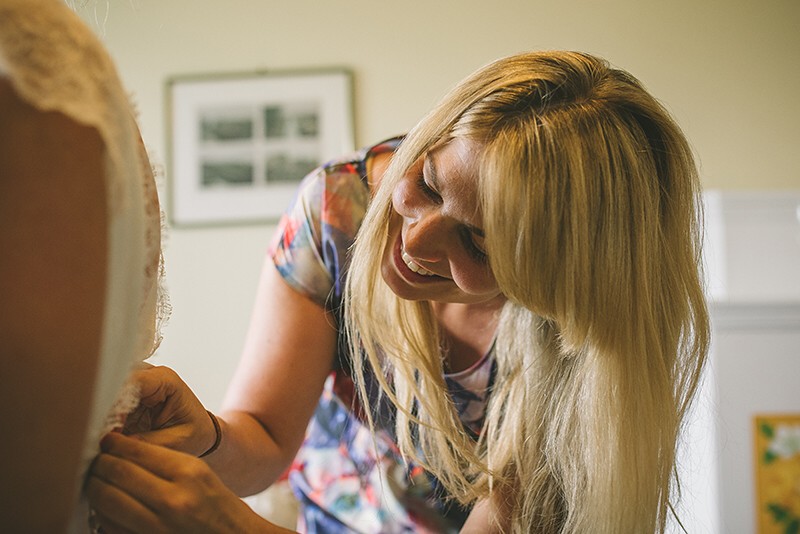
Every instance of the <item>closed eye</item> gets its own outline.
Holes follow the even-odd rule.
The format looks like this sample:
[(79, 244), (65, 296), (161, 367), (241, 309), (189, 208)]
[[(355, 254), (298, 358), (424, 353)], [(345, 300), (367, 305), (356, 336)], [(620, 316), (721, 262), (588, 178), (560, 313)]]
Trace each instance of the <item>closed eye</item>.
[(424, 173), (421, 173), (417, 181), (417, 185), (418, 189), (430, 199), (438, 204), (442, 203), (442, 198), (439, 193), (435, 190), (426, 182), (425, 178)]
[(476, 239), (476, 235), (469, 227), (464, 227), (461, 232), (461, 239), (465, 249), (472, 258), (481, 263), (488, 263), (488, 256), (483, 247), (483, 238)]

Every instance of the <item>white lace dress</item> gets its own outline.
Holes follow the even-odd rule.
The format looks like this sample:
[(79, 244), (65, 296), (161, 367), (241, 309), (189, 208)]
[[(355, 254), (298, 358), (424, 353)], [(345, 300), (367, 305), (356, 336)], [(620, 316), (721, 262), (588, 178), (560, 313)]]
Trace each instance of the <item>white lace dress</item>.
[[(77, 484), (81, 483), (91, 460), (97, 454), (100, 437), (115, 425), (138, 401), (136, 390), (125, 382), (132, 367), (150, 355), (157, 345), (159, 320), (166, 307), (160, 295), (160, 212), (154, 180), (129, 101), (111, 61), (96, 37), (61, 0), (0, 0), (0, 76), (9, 79), (19, 96), (38, 109), (61, 112), (78, 122), (95, 128), (104, 140), (109, 226), (108, 269), (103, 336), (92, 410)], [(70, 532), (88, 532), (88, 508), (83, 502), (76, 505)]]

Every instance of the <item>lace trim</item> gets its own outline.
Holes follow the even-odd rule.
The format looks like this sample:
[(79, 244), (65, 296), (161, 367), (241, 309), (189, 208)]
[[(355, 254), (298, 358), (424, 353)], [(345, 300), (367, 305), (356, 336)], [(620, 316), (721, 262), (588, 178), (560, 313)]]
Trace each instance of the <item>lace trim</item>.
[[(3, 0), (0, 4), (0, 72), (8, 76), (20, 96), (32, 105), (44, 111), (58, 111), (83, 124), (97, 129), (105, 144), (109, 211), (112, 215), (129, 206), (129, 184), (138, 180), (143, 195), (144, 245), (146, 264), (142, 290), (146, 296), (140, 314), (140, 338), (139, 355), (151, 356), (162, 339), (161, 330), (172, 311), (164, 284), (164, 266), (161, 248), (162, 216), (147, 154), (140, 137), (133, 110), (112, 62), (95, 36), (61, 0)], [(128, 148), (138, 142), (138, 153)]]

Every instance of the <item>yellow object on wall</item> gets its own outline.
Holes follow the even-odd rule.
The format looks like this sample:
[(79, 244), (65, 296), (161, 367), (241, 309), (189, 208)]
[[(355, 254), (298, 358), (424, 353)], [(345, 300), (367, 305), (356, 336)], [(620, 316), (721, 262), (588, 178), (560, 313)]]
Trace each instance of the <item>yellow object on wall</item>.
[(759, 415), (754, 418), (755, 449), (757, 518), (759, 534), (800, 534), (800, 414), (794, 415)]

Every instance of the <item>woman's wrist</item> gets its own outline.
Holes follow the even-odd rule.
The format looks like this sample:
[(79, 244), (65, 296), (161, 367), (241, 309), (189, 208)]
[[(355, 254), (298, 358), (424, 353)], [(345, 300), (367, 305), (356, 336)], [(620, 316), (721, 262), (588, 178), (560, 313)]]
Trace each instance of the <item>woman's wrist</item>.
[(222, 439), (222, 432), (220, 424), (216, 416), (210, 411), (206, 410), (207, 413), (213, 425), (215, 434), (215, 439), (213, 443), (204, 453), (199, 456), (199, 458), (205, 457), (213, 453), (220, 446)]

